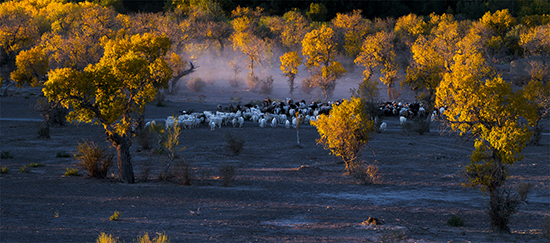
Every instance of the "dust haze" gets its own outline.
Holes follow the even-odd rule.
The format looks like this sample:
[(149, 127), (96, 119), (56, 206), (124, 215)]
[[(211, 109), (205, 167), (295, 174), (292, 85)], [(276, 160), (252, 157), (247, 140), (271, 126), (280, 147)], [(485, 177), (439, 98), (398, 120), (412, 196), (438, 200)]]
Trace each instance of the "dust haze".
[[(248, 65), (249, 59), (240, 52), (229, 47), (224, 50), (223, 54), (213, 53), (204, 54), (192, 60), (193, 64), (198, 67), (195, 72), (181, 79), (178, 83), (177, 88), (178, 92), (169, 98), (175, 101), (197, 101), (202, 98), (204, 102), (214, 101), (220, 103), (246, 103), (267, 98), (283, 100), (287, 98), (310, 101), (323, 100), (323, 95), (319, 88), (315, 88), (308, 94), (301, 89), (302, 80), (310, 76), (304, 64), (300, 66), (298, 75), (295, 80), (295, 88), (293, 94), (289, 93), (290, 89), (287, 78), (280, 69), (280, 62), (279, 57), (285, 52), (278, 50), (270, 57), (265, 55), (260, 64), (255, 63), (254, 73), (261, 80), (271, 75), (274, 81), (272, 93), (263, 95), (259, 90), (249, 91), (246, 82), (246, 78), (249, 72)], [(345, 57), (337, 58), (347, 71), (346, 76), (338, 80), (333, 94), (328, 100), (347, 99), (351, 97), (350, 89), (356, 89), (363, 78), (362, 73), (364, 67), (355, 65), (352, 59)], [(187, 82), (197, 77), (208, 83), (205, 89), (199, 92), (193, 92), (186, 87)], [(378, 83), (380, 101), (388, 101), (386, 86), (379, 81), (380, 74), (376, 73), (373, 77)], [(410, 89), (405, 87), (400, 90), (399, 101), (414, 102), (414, 94)], [(229, 83), (234, 79), (234, 71), (228, 64), (233, 61), (242, 68), (236, 77), (241, 86), (235, 87)], [(397, 83), (394, 88), (401, 89)]]

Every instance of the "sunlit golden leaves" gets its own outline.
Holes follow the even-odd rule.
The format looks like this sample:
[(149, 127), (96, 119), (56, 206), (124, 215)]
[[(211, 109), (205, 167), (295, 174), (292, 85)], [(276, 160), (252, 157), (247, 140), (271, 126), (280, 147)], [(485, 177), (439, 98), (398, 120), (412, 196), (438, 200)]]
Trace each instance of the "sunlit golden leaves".
[(550, 23), (548, 24), (534, 27), (529, 29), (520, 36), (520, 44), (527, 52), (527, 54), (533, 55), (537, 55), (550, 56)]
[(374, 122), (370, 120), (365, 108), (366, 107), (359, 98), (352, 98), (349, 100), (345, 100), (339, 105), (333, 105), (330, 115), (320, 115), (318, 120), (311, 122), (316, 128), (320, 136), (317, 140), (317, 143), (323, 145), (326, 150), (330, 150), (331, 154), (342, 158), (346, 164), (346, 170), (350, 173), (350, 163), (356, 162), (361, 151), (368, 142), (370, 138), (370, 134), (373, 130)]
[(334, 41), (335, 35), (334, 31), (330, 28), (324, 25), (321, 28), (313, 30), (305, 35), (304, 39), (302, 41), (302, 53), (306, 59), (305, 64), (313, 77), (313, 84), (321, 88), (326, 99), (331, 96), (336, 84), (336, 80), (344, 76), (346, 71), (336, 59), (337, 49), (336, 42)]
[[(58, 100), (66, 107), (72, 107), (74, 111), (70, 113), (69, 117), (71, 121), (91, 122), (95, 119), (103, 124), (108, 132), (116, 132), (121, 135), (129, 132), (131, 121), (130, 115), (135, 112), (141, 113), (146, 103), (152, 101), (158, 90), (167, 87), (167, 83), (173, 73), (164, 59), (171, 42), (166, 36), (158, 36), (150, 34), (128, 36), (105, 42), (105, 54), (98, 63), (89, 65), (81, 71), (70, 68), (55, 69), (49, 72), (50, 79), (44, 84), (44, 94), (51, 100)], [(110, 126), (116, 127), (116, 130), (106, 128)]]
[(41, 48), (35, 47), (27, 51), (21, 51), (16, 58), (16, 62), (17, 70), (11, 73), (11, 79), (15, 81), (19, 87), (27, 83), (34, 87), (41, 85), (45, 78), (47, 71), (49, 70), (48, 59), (45, 52)]
[(337, 13), (336, 17), (330, 22), (336, 27), (334, 28), (340, 29), (343, 35), (344, 39), (344, 47), (349, 57), (354, 58), (358, 55), (361, 50), (362, 40), (364, 36), (368, 34), (371, 29), (371, 22), (367, 19), (363, 19), (361, 15), (362, 10), (354, 10), (352, 13), (346, 14)]

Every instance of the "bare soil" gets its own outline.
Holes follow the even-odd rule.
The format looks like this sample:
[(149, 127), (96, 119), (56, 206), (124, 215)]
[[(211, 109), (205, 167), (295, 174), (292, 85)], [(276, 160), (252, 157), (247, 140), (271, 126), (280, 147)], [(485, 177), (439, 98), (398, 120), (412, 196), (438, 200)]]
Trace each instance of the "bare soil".
[[(76, 144), (86, 138), (108, 148), (102, 128), (96, 125), (74, 124), (51, 128), (51, 139), (38, 139), (39, 115), (30, 108), (40, 91), (26, 90), (1, 99), (1, 149), (14, 157), (1, 160), (1, 166), (9, 168), (10, 172), (1, 176), (0, 242), (94, 242), (102, 231), (129, 243), (147, 231), (151, 235), (164, 232), (174, 242), (395, 242), (401, 240), (407, 242), (543, 242), (541, 229), (544, 216), (550, 216), (550, 138), (546, 129), (541, 146), (529, 146), (524, 149), (524, 159), (513, 166), (507, 185), (512, 187), (520, 182), (529, 182), (534, 186), (525, 204), (520, 206), (510, 223), (512, 234), (499, 235), (491, 233), (486, 213), (488, 197), (478, 190), (463, 187), (462, 169), (468, 162), (473, 146), (469, 141), (464, 142), (451, 133), (441, 134), (438, 122), (432, 125), (431, 132), (423, 135), (403, 133), (397, 118), (386, 118), (388, 131), (373, 136), (369, 146), (362, 154), (365, 160), (378, 166), (382, 181), (373, 185), (360, 185), (344, 173), (344, 165), (315, 142), (318, 134), (313, 126), (301, 126), (301, 146), (296, 146), (296, 129), (287, 129), (283, 126), (263, 128), (247, 120), (243, 128), (225, 127), (212, 131), (205, 125), (196, 129), (183, 130), (177, 154), (191, 165), (194, 176), (193, 185), (185, 186), (173, 181), (158, 181), (163, 157), (141, 149), (137, 142), (132, 145), (132, 161), (137, 180), (136, 184), (124, 184), (116, 181), (117, 167), (111, 168), (109, 179), (62, 176), (67, 168), (79, 168), (73, 158), (56, 158), (58, 152), (74, 153)], [(181, 110), (214, 110), (218, 103), (228, 104), (232, 99), (246, 102), (266, 97), (241, 91), (209, 88), (205, 91), (206, 99), (202, 103), (197, 94), (183, 90), (181, 96), (168, 96), (164, 108), (151, 105), (146, 108), (146, 119), (160, 120)], [(241, 155), (233, 155), (225, 148), (224, 135), (228, 132), (245, 137), (245, 145)], [(229, 187), (222, 187), (218, 169), (221, 163), (235, 165), (237, 178)], [(138, 180), (148, 160), (153, 164), (147, 183)], [(461, 216), (466, 224), (461, 227), (448, 226), (447, 221), (453, 215)], [(20, 173), (18, 168), (31, 163), (42, 163), (46, 166), (31, 168), (30, 173)], [(364, 223), (371, 216), (384, 223), (376, 226)], [(123, 213), (118, 221), (108, 220), (115, 211)]]

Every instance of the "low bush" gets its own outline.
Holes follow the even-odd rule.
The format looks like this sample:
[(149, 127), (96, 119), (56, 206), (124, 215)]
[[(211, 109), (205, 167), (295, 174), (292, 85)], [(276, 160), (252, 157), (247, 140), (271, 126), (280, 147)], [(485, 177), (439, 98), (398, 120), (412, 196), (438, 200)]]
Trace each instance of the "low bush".
[(367, 185), (380, 183), (382, 179), (381, 175), (379, 174), (379, 170), (377, 164), (367, 165), (364, 164), (366, 163), (363, 162), (359, 163), (350, 163), (350, 175), (354, 178), (358, 180), (361, 184)]
[(20, 166), (19, 172), (22, 173), (26, 173), (30, 172), (30, 170), (28, 166), (22, 166), (21, 168)]
[(274, 81), (272, 76), (269, 76), (264, 79), (261, 80), (261, 84), (260, 91), (261, 94), (271, 94), (273, 90), (273, 83)]
[(423, 135), (425, 133), (430, 131), (430, 120), (422, 117), (415, 117), (417, 118), (409, 119), (404, 123), (402, 127), (405, 133), (409, 134), (411, 132), (415, 132), (419, 134), (419, 135)]
[(193, 92), (201, 92), (206, 86), (206, 82), (201, 79), (202, 78), (196, 77), (192, 79), (186, 85), (189, 90)]
[(114, 221), (116, 221), (120, 218), (121, 214), (119, 211), (114, 211), (114, 214), (109, 217), (109, 220)]
[(259, 82), (260, 84), (260, 79), (256, 76), (248, 76), (247, 78), (247, 82), (248, 90), (251, 91), (255, 91), (257, 89)]
[(306, 94), (310, 94), (313, 90), (314, 89), (313, 80), (310, 78), (306, 78), (302, 80), (300, 88), (302, 92)]
[(118, 238), (114, 238), (113, 236), (109, 234), (109, 235), (103, 232), (99, 235), (99, 236), (97, 240), (96, 239), (96, 243), (116, 243), (118, 242)]
[(144, 150), (150, 150), (154, 148), (154, 143), (158, 141), (158, 135), (152, 127), (146, 127), (142, 129), (141, 129), (136, 133), (135, 138), (136, 141), (139, 146)]
[(0, 174), (5, 174), (9, 173), (10, 170), (9, 169), (7, 166), (3, 166), (0, 170)]
[(220, 176), (220, 180), (221, 178), (224, 187), (228, 187), (235, 179), (235, 169), (233, 165), (227, 165), (222, 163), (219, 168)]
[(238, 155), (242, 150), (244, 146), (245, 141), (244, 137), (240, 136), (236, 136), (231, 133), (232, 132), (227, 132), (225, 135), (225, 140), (227, 149), (233, 153), (234, 155)]
[[(135, 240), (132, 242), (143, 243), (169, 243), (170, 241), (167, 235), (163, 233), (157, 233), (158, 235), (152, 239), (147, 232), (142, 236), (140, 236)], [(102, 232), (96, 241), (96, 243), (118, 243), (118, 238), (112, 236), (112, 235)]]
[(74, 168), (66, 168), (66, 173), (65, 171), (64, 176), (68, 177), (71, 176), (81, 176), (81, 175), (78, 169)]
[(29, 167), (33, 167), (34, 168), (39, 167), (43, 167), (46, 165), (43, 163), (33, 163), (35, 162), (31, 163), (27, 166)]
[(167, 235), (163, 233), (157, 233), (159, 234), (155, 237), (151, 239), (148, 233), (146, 233), (142, 236), (138, 237), (137, 242), (140, 243), (169, 243), (170, 241)]
[(112, 163), (114, 156), (112, 153), (108, 153), (105, 149), (98, 146), (93, 142), (85, 142), (79, 143), (76, 148), (78, 152), (75, 155), (76, 160), (79, 161), (79, 165), (83, 167), (86, 170), (90, 177), (102, 178), (106, 177), (109, 170), (113, 165)]
[(460, 216), (456, 215), (452, 215), (450, 219), (448, 219), (447, 224), (451, 226), (459, 227), (464, 226), (464, 221)]
[(56, 153), (56, 158), (67, 158), (71, 157), (71, 154), (65, 151), (61, 151)]
[(180, 159), (175, 162), (175, 173), (174, 173), (178, 184), (183, 185), (192, 185), (193, 178), (193, 172), (188, 162), (183, 159)]
[(530, 192), (533, 186), (531, 183), (527, 183), (521, 182), (516, 186), (516, 191), (519, 197), (519, 200), (523, 202), (525, 202), (527, 198), (528, 193)]

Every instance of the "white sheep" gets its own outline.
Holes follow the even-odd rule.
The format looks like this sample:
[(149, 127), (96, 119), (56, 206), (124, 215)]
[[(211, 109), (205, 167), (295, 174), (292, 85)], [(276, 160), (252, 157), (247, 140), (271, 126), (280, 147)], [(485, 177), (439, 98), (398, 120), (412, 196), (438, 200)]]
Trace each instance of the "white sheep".
[(154, 120), (147, 122), (145, 125), (146, 128), (149, 127), (157, 125), (156, 124), (155, 120)]
[(244, 123), (244, 118), (243, 117), (239, 117), (238, 119), (239, 127), (242, 128)]
[(407, 118), (403, 116), (400, 116), (400, 125), (403, 125), (407, 120)]
[(382, 132), (386, 131), (387, 127), (387, 123), (385, 122), (383, 122), (380, 126), (379, 130)]
[(215, 130), (216, 124), (214, 121), (212, 121), (209, 123), (210, 129), (211, 131)]
[(277, 118), (274, 117), (272, 120), (271, 125), (271, 127), (277, 127), (278, 121), (277, 122)]
[(290, 128), (290, 121), (288, 120), (285, 121), (285, 126), (286, 128)]
[(265, 128), (266, 123), (266, 119), (265, 118), (261, 118), (259, 121), (259, 126), (263, 128), (264, 126)]
[(237, 123), (237, 119), (235, 118), (233, 118), (231, 122), (233, 127), (236, 127)]

